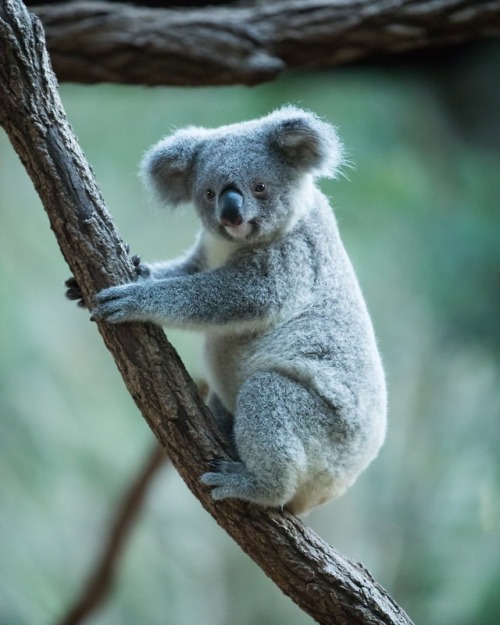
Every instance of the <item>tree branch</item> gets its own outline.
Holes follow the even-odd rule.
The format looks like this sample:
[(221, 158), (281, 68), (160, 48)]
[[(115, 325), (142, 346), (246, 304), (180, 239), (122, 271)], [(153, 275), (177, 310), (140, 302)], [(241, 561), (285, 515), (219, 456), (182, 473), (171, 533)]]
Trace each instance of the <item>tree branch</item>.
[(233, 84), (237, 83), (251, 85), (272, 79), (287, 69), (324, 68), (386, 54), (391, 54), (435, 46), (443, 46), (500, 34), (500, 0), (478, 0), (473, 3), (457, 0), (283, 0), (276, 2), (180, 10), (131, 6), (115, 2), (80, 0), (57, 4), (40, 5), (33, 9), (42, 19), (53, 64), (59, 80), (87, 83), (102, 82), (154, 85), (172, 85), (191, 86)]
[[(214, 502), (198, 479), (211, 459), (227, 457), (224, 443), (209, 412), (177, 355), (159, 328), (149, 324), (99, 325), (99, 330), (115, 361), (129, 390), (149, 425), (186, 483), (205, 508), (287, 595), (321, 624), (380, 625), (408, 625), (411, 621), (361, 565), (352, 562), (342, 556), (291, 515), (277, 511), (269, 511), (237, 501)], [(29, 14), (20, 0), (0, 0), (0, 121), (27, 170), (41, 198), (63, 254), (82, 289), (86, 303), (90, 305), (97, 289), (133, 279), (132, 267), (123, 243), (116, 231), (89, 167), (65, 117), (45, 48), (42, 28), (37, 18)]]
[(138, 517), (153, 479), (160, 469), (168, 460), (163, 448), (156, 444), (147, 457), (146, 462), (139, 473), (125, 493), (115, 512), (99, 556), (82, 592), (61, 620), (59, 625), (77, 625), (83, 621), (103, 603), (111, 588), (113, 579), (131, 531)]

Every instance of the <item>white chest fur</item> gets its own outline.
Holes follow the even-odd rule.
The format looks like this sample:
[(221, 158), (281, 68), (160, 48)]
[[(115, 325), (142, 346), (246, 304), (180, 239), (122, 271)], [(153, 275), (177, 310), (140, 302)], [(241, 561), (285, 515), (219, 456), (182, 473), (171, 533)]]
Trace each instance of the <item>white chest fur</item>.
[(208, 269), (214, 269), (224, 265), (231, 254), (238, 249), (239, 245), (237, 242), (225, 240), (208, 232), (203, 232), (202, 239), (205, 251)]

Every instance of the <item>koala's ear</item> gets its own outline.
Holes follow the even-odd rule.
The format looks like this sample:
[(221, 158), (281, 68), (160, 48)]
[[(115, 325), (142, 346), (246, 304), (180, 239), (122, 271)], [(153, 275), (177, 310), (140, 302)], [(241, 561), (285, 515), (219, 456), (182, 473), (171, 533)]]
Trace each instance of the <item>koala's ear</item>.
[(343, 160), (343, 146), (333, 126), (323, 121), (313, 113), (291, 106), (285, 106), (265, 118), (269, 140), (285, 157), (288, 163), (302, 171), (311, 173), (316, 176), (329, 177), (335, 177)]
[(191, 199), (194, 163), (195, 157), (202, 144), (206, 130), (200, 128), (190, 127), (178, 131), (171, 136), (163, 139), (146, 152), (141, 162), (140, 169), (140, 175), (146, 186), (151, 188), (160, 199), (174, 206), (187, 202)]

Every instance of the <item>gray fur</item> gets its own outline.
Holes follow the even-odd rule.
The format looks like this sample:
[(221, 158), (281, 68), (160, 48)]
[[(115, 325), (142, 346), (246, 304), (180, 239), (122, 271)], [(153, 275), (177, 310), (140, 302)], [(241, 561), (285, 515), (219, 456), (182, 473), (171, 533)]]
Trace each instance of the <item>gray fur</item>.
[[(220, 462), (200, 479), (209, 486), (215, 499), (236, 498), (271, 507), (285, 507), (298, 514), (343, 493), (377, 454), (385, 436), (386, 398), (384, 376), (370, 319), (354, 273), (339, 236), (336, 222), (327, 200), (313, 182), (317, 176), (334, 176), (341, 161), (341, 146), (333, 127), (309, 112), (288, 106), (260, 119), (214, 129), (186, 128), (159, 142), (143, 157), (142, 176), (161, 198), (172, 204), (193, 201), (203, 226), (191, 253), (179, 260), (140, 267), (138, 281), (100, 291), (93, 317), (114, 322), (151, 321), (165, 326), (200, 329), (205, 333), (205, 356), (210, 394), (209, 403), (224, 432), (232, 439), (234, 461)], [(222, 225), (223, 195), (229, 188), (231, 201), (242, 197), (238, 223)]]

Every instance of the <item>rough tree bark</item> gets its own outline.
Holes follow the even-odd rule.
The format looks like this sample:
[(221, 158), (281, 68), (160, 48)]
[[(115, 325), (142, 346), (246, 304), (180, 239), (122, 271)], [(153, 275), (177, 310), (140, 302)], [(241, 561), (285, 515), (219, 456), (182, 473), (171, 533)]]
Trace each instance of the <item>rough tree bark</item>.
[(288, 68), (322, 68), (360, 60), (378, 55), (452, 44), (500, 33), (500, 0), (477, 0), (473, 3), (460, 0), (285, 0), (225, 7), (178, 10), (131, 6), (113, 2), (80, 0), (52, 5), (40, 5), (33, 9), (42, 19), (54, 68), (59, 80), (87, 83), (102, 82), (154, 85), (191, 85), (254, 84), (273, 79)]
[[(227, 457), (226, 449), (212, 418), (181, 362), (160, 328), (147, 324), (108, 325), (99, 323), (99, 330), (142, 414), (186, 483), (205, 508), (286, 594), (321, 624), (378, 625), (408, 625), (411, 621), (361, 565), (352, 562), (342, 556), (291, 515), (262, 509), (236, 501), (214, 502), (198, 479), (211, 459)], [(91, 304), (93, 296), (100, 288), (132, 279), (133, 271), (123, 243), (115, 229), (90, 169), (65, 117), (45, 47), (43, 32), (38, 19), (28, 13), (20, 0), (0, 0), (0, 120), (39, 193), (64, 257), (82, 289), (86, 303)]]

